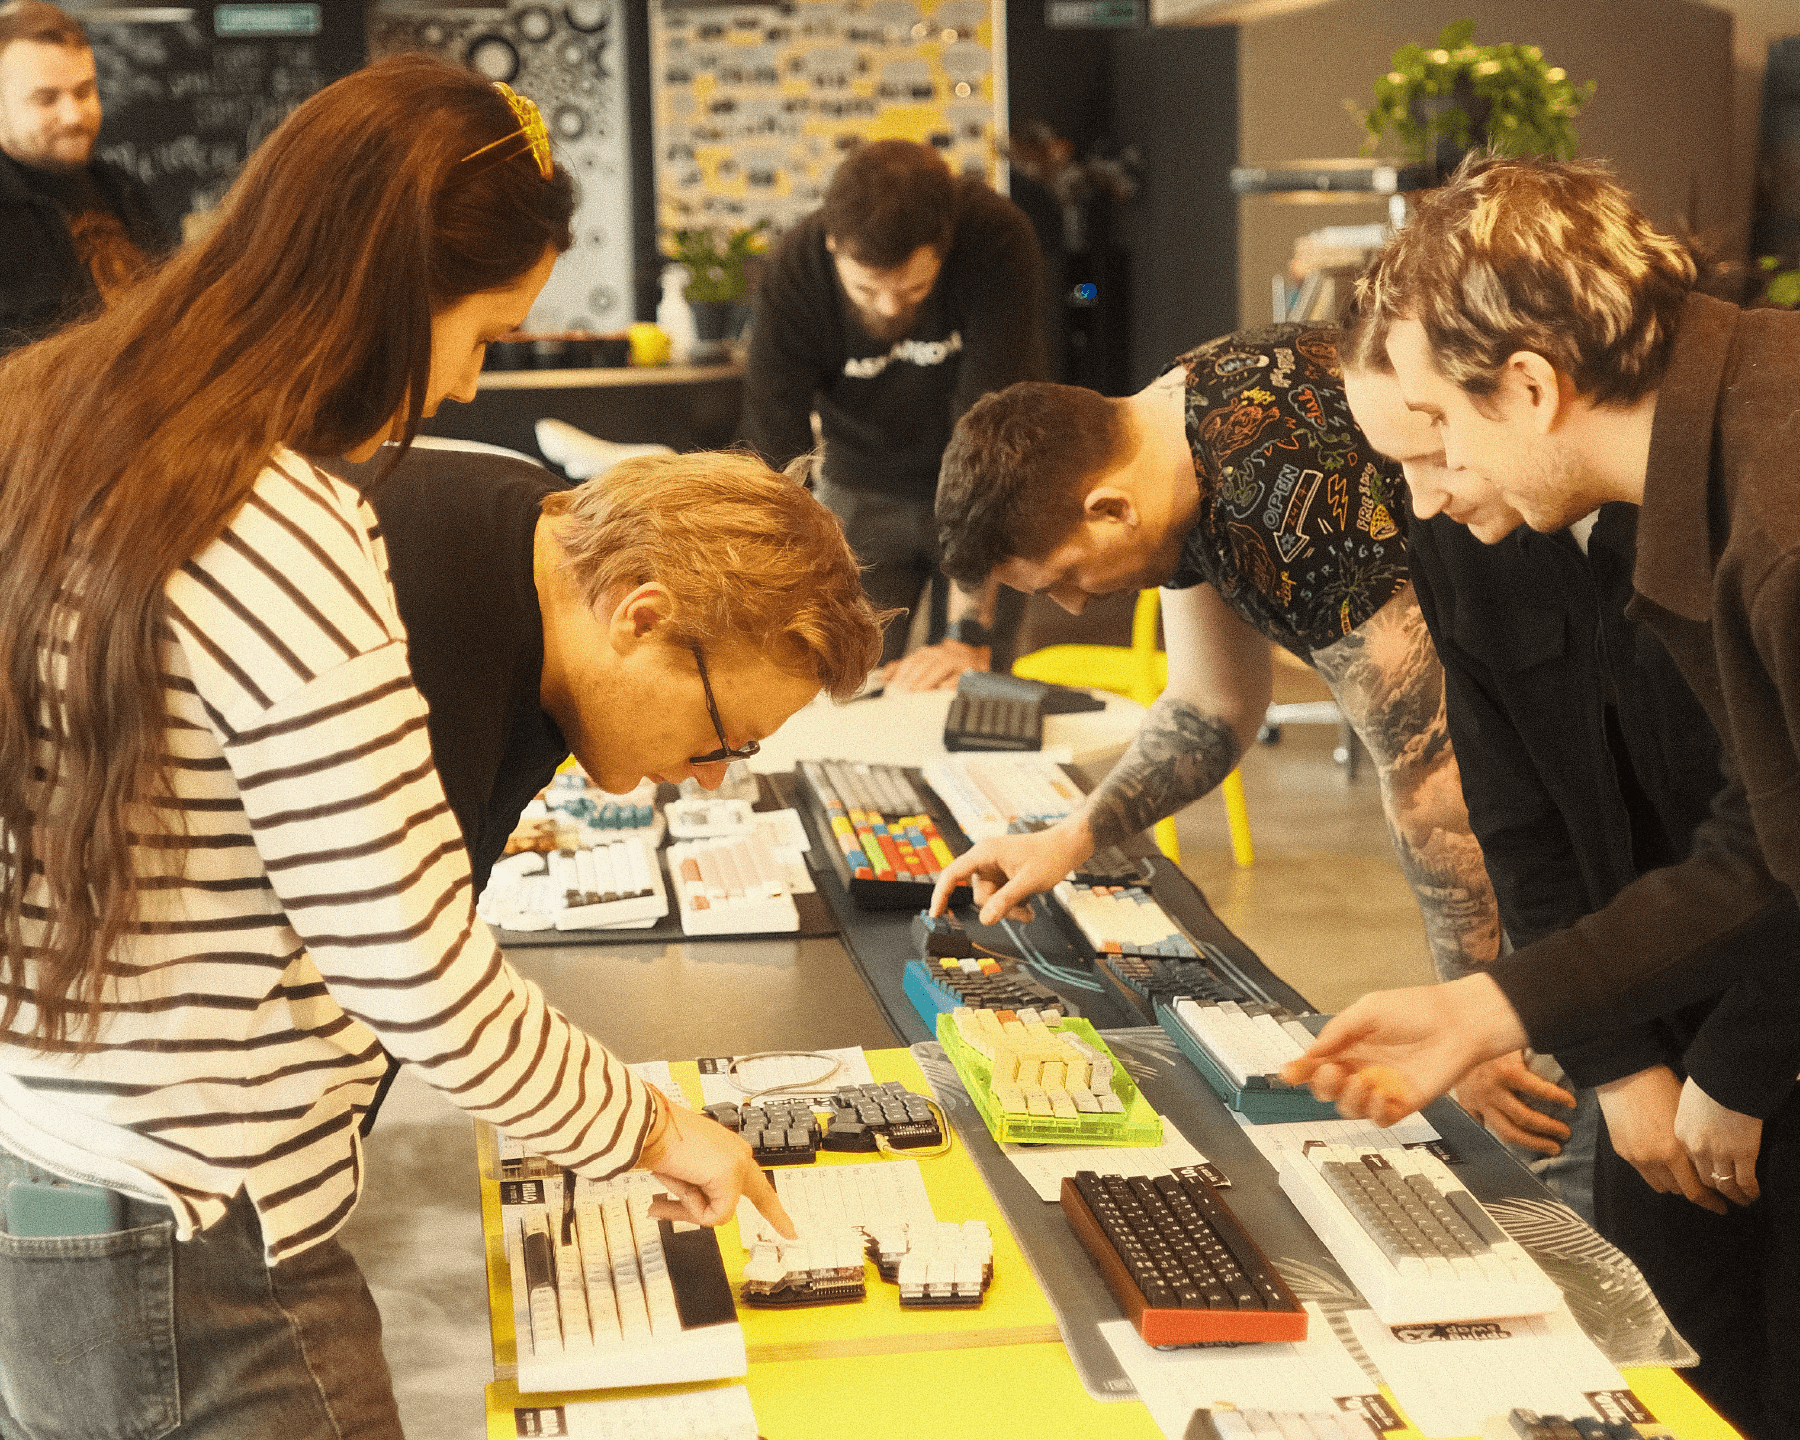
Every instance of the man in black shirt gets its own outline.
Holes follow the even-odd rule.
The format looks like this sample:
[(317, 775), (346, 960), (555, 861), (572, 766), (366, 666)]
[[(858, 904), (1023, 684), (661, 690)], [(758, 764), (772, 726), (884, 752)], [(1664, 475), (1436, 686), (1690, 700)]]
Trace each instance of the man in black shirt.
[[(956, 421), (981, 394), (1044, 375), (1041, 260), (1031, 223), (1017, 207), (973, 176), (954, 177), (932, 148), (897, 139), (858, 145), (834, 172), (822, 207), (789, 231), (766, 259), (758, 284), (750, 335), (741, 438), (778, 469), (815, 448), (810, 415), (818, 414), (825, 453), (814, 491), (843, 522), (850, 544), (865, 565), (864, 586), (878, 608), (911, 608), (938, 571), (933, 503), (942, 455)], [(980, 615), (994, 613), (992, 591), (978, 601), (952, 594), (949, 631), (932, 625), (933, 650), (910, 658), (894, 679), (909, 688), (928, 688), (972, 667), (1006, 666), (1022, 603), (1009, 600), (989, 632)], [(907, 626), (890, 627), (883, 660), (898, 661), (905, 648)]]
[(0, 257), (0, 352), (33, 339), (98, 302), (105, 303), (169, 247), (167, 237), (151, 210), (147, 190), (128, 172), (92, 156), (102, 119), (93, 52), (79, 23), (43, 0), (15, 0), (0, 7)]
[(534, 463), (489, 454), (418, 447), (381, 481), (382, 459), (334, 468), (365, 491), (380, 520), (416, 685), (427, 701), (434, 762), (462, 830), (478, 892), (525, 806), (572, 752), (601, 789), (625, 794), (643, 778), (676, 782), (691, 774), (708, 789), (721, 783), (731, 749), (753, 748), (822, 689), (842, 700), (855, 692), (879, 653), (878, 621), (861, 593), (856, 566), (833, 518), (797, 487), (741, 454), (641, 457), (572, 489)]

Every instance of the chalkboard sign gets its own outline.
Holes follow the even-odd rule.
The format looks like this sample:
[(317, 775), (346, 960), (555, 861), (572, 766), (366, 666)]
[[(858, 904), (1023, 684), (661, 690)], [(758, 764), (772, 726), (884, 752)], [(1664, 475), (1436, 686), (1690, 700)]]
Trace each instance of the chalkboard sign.
[[(80, 14), (94, 48), (104, 120), (96, 152), (146, 183), (159, 216), (175, 235), (186, 213), (214, 208), (250, 153), (294, 107), (326, 84), (361, 63), (360, 25), (348, 48), (339, 35), (218, 38), (213, 6), (192, 9), (90, 11)], [(324, 31), (329, 32), (338, 6), (326, 6)], [(303, 7), (272, 4), (268, 9), (290, 12)], [(241, 4), (221, 8), (240, 13), (254, 8)]]

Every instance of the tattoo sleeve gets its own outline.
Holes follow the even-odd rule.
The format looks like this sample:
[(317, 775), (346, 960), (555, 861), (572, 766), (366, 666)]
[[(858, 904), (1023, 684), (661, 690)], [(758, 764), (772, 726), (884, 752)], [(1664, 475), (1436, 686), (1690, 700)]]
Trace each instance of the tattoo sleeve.
[(1116, 843), (1140, 832), (1211, 791), (1224, 780), (1238, 760), (1241, 748), (1232, 727), (1221, 717), (1207, 715), (1190, 702), (1165, 694), (1155, 702), (1127, 753), (1096, 788), (1089, 800), (1085, 814), (1097, 845)]
[(1443, 672), (1410, 586), (1344, 639), (1313, 654), (1314, 664), (1373, 757), (1379, 773), (1385, 812), (1398, 861), (1419, 902), (1435, 967), (1443, 979), (1456, 978), (1498, 956), (1500, 928), (1495, 897), (1470, 827), (1447, 725)]

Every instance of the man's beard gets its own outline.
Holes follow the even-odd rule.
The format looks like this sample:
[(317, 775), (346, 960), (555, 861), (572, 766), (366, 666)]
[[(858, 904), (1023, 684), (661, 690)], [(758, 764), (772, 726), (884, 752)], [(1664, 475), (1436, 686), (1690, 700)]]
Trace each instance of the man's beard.
[(874, 340), (885, 343), (893, 343), (905, 338), (911, 331), (918, 316), (920, 307), (916, 305), (893, 317), (884, 317), (858, 306), (853, 306), (853, 312), (858, 325)]

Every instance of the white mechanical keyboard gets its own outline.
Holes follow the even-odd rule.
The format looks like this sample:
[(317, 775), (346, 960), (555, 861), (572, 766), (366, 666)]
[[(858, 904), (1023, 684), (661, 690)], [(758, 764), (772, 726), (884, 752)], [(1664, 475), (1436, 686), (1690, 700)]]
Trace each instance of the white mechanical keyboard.
[(476, 909), (487, 923), (514, 930), (648, 928), (668, 913), (668, 899), (654, 847), (649, 838), (632, 835), (589, 847), (541, 852), (523, 851), (496, 861)]
[(1517, 1242), (1513, 1242), (1447, 1167), (1425, 1149), (1379, 1149), (1312, 1143), (1303, 1152), (1283, 1151), (1278, 1158), (1281, 1186), (1385, 1325), (1501, 1318), (1545, 1314), (1562, 1303), (1561, 1292)]
[(634, 1173), (604, 1183), (577, 1177), (569, 1194), (565, 1173), (558, 1171), (528, 1179), (501, 1182), (502, 1213), (513, 1301), (520, 1392), (609, 1388), (724, 1378), (744, 1374), (747, 1367), (743, 1337), (712, 1231), (651, 1219), (648, 1207), (661, 1186), (650, 1176)]
[(1189, 1035), (1200, 1043), (1234, 1085), (1240, 1089), (1255, 1080), (1279, 1082), (1278, 1071), (1290, 1060), (1299, 1056), (1313, 1043), (1314, 1036), (1295, 1018), (1280, 1019), (1275, 1007), (1226, 1001), (1212, 1003), (1179, 996), (1170, 1007)]
[(1065, 878), (1053, 887), (1052, 895), (1078, 927), (1095, 953), (1198, 959), (1198, 950), (1143, 886), (1086, 885)]
[[(869, 1235), (896, 1225), (937, 1223), (917, 1160), (890, 1160), (877, 1162), (775, 1168), (772, 1172), (776, 1192), (801, 1236), (857, 1230)], [(740, 1199), (737, 1216), (743, 1245), (780, 1242), (782, 1238), (749, 1202)]]
[(668, 847), (669, 872), (677, 890), (679, 915), (686, 934), (789, 932), (800, 929), (800, 919), (782, 867), (766, 848), (747, 835), (677, 842)]
[(958, 826), (973, 841), (1006, 834), (1015, 823), (1037, 821), (1050, 823), (1072, 814), (1084, 799), (1078, 786), (1066, 776), (1059, 765), (1042, 754), (969, 753), (934, 761), (922, 766), (921, 774), (950, 810)]

